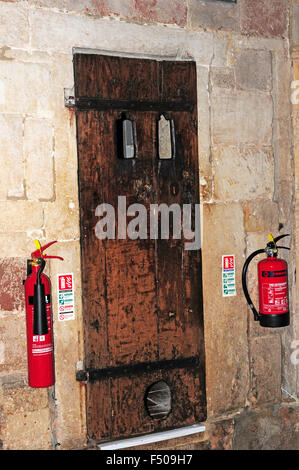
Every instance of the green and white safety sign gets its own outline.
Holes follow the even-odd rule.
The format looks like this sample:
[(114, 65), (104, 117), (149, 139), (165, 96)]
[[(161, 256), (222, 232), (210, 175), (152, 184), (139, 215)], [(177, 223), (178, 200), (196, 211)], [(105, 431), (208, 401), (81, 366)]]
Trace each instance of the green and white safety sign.
[(235, 256), (233, 255), (223, 255), (222, 258), (222, 296), (225, 297), (235, 296), (236, 294), (236, 290), (235, 267)]

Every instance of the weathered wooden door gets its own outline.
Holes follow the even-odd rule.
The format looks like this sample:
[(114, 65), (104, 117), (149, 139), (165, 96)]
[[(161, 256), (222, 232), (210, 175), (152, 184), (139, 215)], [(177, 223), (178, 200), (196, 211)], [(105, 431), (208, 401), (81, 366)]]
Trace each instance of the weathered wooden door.
[[(74, 60), (79, 166), (79, 181), (85, 360), (86, 370), (77, 374), (77, 379), (87, 382), (87, 425), (90, 438), (100, 440), (136, 435), (195, 423), (205, 419), (206, 410), (201, 265), (201, 250), (184, 250), (184, 238), (176, 239), (170, 234), (170, 239), (151, 239), (149, 226), (146, 239), (117, 238), (118, 226), (121, 222), (117, 219), (119, 196), (126, 196), (126, 207), (134, 203), (142, 204), (149, 212), (151, 204), (199, 204), (196, 86), (196, 65), (192, 62), (158, 61), (83, 54), (74, 54)], [(102, 202), (115, 207), (116, 239), (99, 239), (94, 232), (99, 218), (96, 209)], [(159, 158), (159, 122), (162, 115), (171, 125), (172, 158)], [(119, 142), (123, 137), (119, 124), (123, 118), (131, 122), (131, 155), (121, 155)]]

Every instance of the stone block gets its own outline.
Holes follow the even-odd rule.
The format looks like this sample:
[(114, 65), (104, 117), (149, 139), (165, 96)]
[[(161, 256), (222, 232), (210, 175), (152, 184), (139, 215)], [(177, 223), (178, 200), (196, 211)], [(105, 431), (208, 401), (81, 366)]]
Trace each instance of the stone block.
[(277, 118), (290, 122), (291, 112), (291, 94), (293, 90), (291, 87), (292, 77), (292, 73), (296, 70), (294, 66), (293, 70), (289, 58), (277, 53), (274, 58), (273, 65), (273, 95), (276, 100), (277, 104)]
[(85, 48), (91, 48), (106, 51), (122, 51), (122, 53), (139, 54), (160, 55), (165, 57), (165, 51), (167, 51), (167, 56), (177, 56), (182, 50), (182, 46), (186, 38), (186, 31), (182, 28), (174, 28), (170, 36), (168, 28), (161, 26), (153, 26), (149, 25), (146, 29), (142, 25), (116, 21), (108, 21), (104, 19), (80, 15), (73, 15), (45, 9), (34, 9), (29, 12), (32, 29), (32, 47), (38, 50), (71, 54), (74, 47)]
[(7, 420), (1, 426), (1, 431), (3, 442), (3, 450), (52, 450), (50, 413), (48, 408), (44, 408), (37, 411), (13, 414), (8, 416)]
[(24, 197), (24, 168), (23, 145), (23, 117), (18, 115), (0, 114), (0, 133), (1, 137), (0, 142), (0, 156), (1, 160), (0, 181), (0, 199), (13, 198), (20, 198)]
[(297, 50), (299, 46), (299, 3), (297, 3), (293, 5), (293, 13), (291, 17), (291, 43)]
[(51, 62), (51, 56), (47, 52), (39, 51), (34, 51), (22, 49), (17, 49), (8, 47), (4, 47), (2, 50), (2, 60), (13, 60), (17, 62), (38, 63), (45, 64)]
[(210, 200), (212, 196), (212, 167), (210, 161), (210, 111), (208, 90), (209, 76), (209, 71), (207, 67), (197, 66), (197, 81), (198, 113), (198, 138), (199, 158), (200, 190), (201, 202)]
[(36, 119), (28, 118), (25, 120), (24, 133), (24, 150), (26, 161), (26, 168), (25, 172), (26, 182), (26, 192), (28, 200), (51, 200), (54, 196), (54, 180), (53, 157), (53, 129), (50, 121), (43, 119)]
[(66, 115), (70, 113), (70, 109), (65, 107), (64, 98), (64, 88), (72, 88), (74, 83), (73, 54), (61, 54), (57, 53), (57, 54), (51, 56), (50, 66), (51, 70), (51, 99), (54, 100), (54, 113), (54, 117), (58, 118), (62, 113), (62, 121), (66, 121)]
[(247, 34), (255, 36), (274, 37), (286, 37), (287, 33), (288, 15), (288, 3), (284, 0), (271, 0), (270, 2), (267, 0), (243, 0), (240, 5), (241, 31), (243, 34)]
[(186, 23), (187, 10), (186, 1), (174, 0), (164, 0), (150, 1), (138, 0), (134, 2), (128, 1), (103, 0), (99, 3), (92, 0), (80, 0), (75, 2), (71, 0), (29, 0), (32, 4), (49, 8), (58, 8), (58, 10), (83, 13), (90, 15), (101, 16), (114, 16), (140, 22), (154, 22), (170, 24), (176, 24), (183, 27)]
[[(278, 191), (279, 213), (279, 222), (285, 227), (284, 230), (291, 230), (290, 224), (292, 220), (294, 211), (293, 199), (294, 191), (294, 181), (285, 181), (281, 180), (278, 185)], [(289, 233), (291, 232), (286, 232)]]
[(272, 84), (272, 57), (270, 51), (256, 50), (241, 50), (236, 54), (235, 65), (237, 87), (241, 89), (254, 89), (262, 91), (270, 91)]
[(85, 418), (84, 397), (82, 394), (82, 386), (76, 381), (75, 374), (76, 361), (83, 361), (82, 314), (80, 246), (79, 242), (58, 242), (52, 249), (51, 253), (63, 257), (64, 261), (53, 260), (50, 265), (52, 284), (52, 293), (53, 299), (57, 299), (57, 283), (56, 285), (57, 274), (73, 272), (74, 276), (75, 296), (75, 319), (66, 322), (58, 321), (57, 301), (53, 301), (53, 326), (55, 350), (56, 377), (55, 396), (60, 405), (56, 421), (56, 432), (57, 438), (61, 445), (60, 449), (66, 449), (70, 442), (83, 440), (84, 432)]
[(79, 226), (78, 209), (72, 198), (67, 196), (62, 200), (58, 200), (54, 202), (45, 203), (44, 206), (45, 222), (45, 226), (44, 226), (47, 239), (52, 240), (56, 239), (71, 240), (76, 240), (79, 236)]
[(6, 376), (1, 376), (0, 383), (1, 383), (0, 402), (0, 407), (2, 407), (3, 416), (13, 415), (19, 413), (25, 413), (39, 410), (48, 407), (48, 393), (47, 389), (36, 389), (30, 388), (27, 384), (27, 375), (15, 374), (11, 374)]
[(187, 18), (187, 5), (185, 0), (158, 0), (154, 1), (135, 0), (135, 12), (133, 18), (139, 19), (143, 19), (147, 21), (154, 22), (170, 24), (176, 24), (180, 26), (185, 26)]
[(36, 202), (19, 200), (19, 201), (5, 201), (0, 202), (0, 232), (11, 232), (37, 230), (43, 228), (43, 209), (42, 205)]
[(25, 315), (20, 316), (14, 315), (6, 315), (0, 315), (0, 334), (1, 338), (5, 338), (5, 344), (2, 359), (2, 364), (0, 364), (0, 373), (9, 373), (17, 371), (26, 371), (27, 369), (26, 323), (25, 319)]
[(211, 70), (211, 79), (212, 85), (213, 87), (226, 88), (235, 88), (235, 75), (234, 70), (233, 68), (219, 67), (212, 67)]
[(24, 63), (11, 60), (0, 61), (0, 96), (2, 113), (14, 113), (36, 115), (43, 117), (47, 117), (51, 116), (51, 104), (49, 96), (50, 82), (50, 72), (47, 64)]
[(229, 36), (225, 37), (224, 35), (219, 36), (216, 34), (212, 33), (215, 39), (214, 44), (214, 48), (212, 60), (211, 59), (210, 65), (216, 67), (220, 67), (225, 68), (230, 65), (229, 64), (229, 53), (231, 46), (231, 41), (230, 43), (231, 38)]
[(250, 200), (258, 198), (272, 199), (274, 188), (274, 158), (271, 150), (261, 149), (257, 149), (253, 147), (242, 146), (238, 147), (228, 146), (214, 146), (212, 155), (214, 176), (214, 196), (215, 200)]
[(26, 277), (26, 259), (18, 258), (2, 258), (0, 261), (0, 310), (7, 312), (24, 312), (25, 308), (25, 303), (23, 281)]
[(193, 28), (208, 28), (218, 30), (239, 31), (239, 9), (238, 5), (229, 3), (219, 2), (213, 2), (197, 0), (192, 0), (189, 2), (188, 19), (188, 24)]
[(4, 341), (0, 341), (0, 365), (6, 364), (5, 363), (5, 343)]
[[(275, 140), (275, 154), (277, 165), (277, 179), (285, 180), (289, 180), (289, 181), (294, 179), (294, 162), (296, 165), (295, 158), (296, 158), (292, 151), (292, 144), (290, 123), (290, 119), (281, 119), (277, 121), (277, 137)], [(297, 147), (296, 143), (294, 147)]]
[[(31, 252), (35, 250), (34, 240), (37, 239), (42, 240), (44, 236), (43, 234), (43, 230), (29, 230), (28, 233), (24, 232), (9, 232), (5, 231), (0, 233), (0, 258), (6, 258), (23, 257), (29, 258)], [(9, 228), (7, 226), (7, 231)]]
[(32, 26), (32, 47), (36, 50), (40, 50), (52, 54), (53, 51), (60, 54), (72, 54), (73, 48), (91, 48), (105, 53), (118, 51), (122, 54), (158, 56), (172, 58), (176, 57), (185, 59), (192, 57), (201, 65), (209, 65), (212, 57), (214, 66), (222, 66), (226, 65), (228, 41), (225, 37), (216, 38), (212, 32), (188, 31), (183, 28), (166, 28), (160, 25), (147, 25), (146, 29), (143, 25), (114, 21), (108, 21), (102, 18), (83, 15), (73, 15), (52, 10), (46, 10), (38, 8), (30, 10), (30, 22)]
[(279, 335), (273, 335), (269, 336), (261, 336), (253, 338), (250, 342), (250, 363), (251, 385), (249, 396), (250, 400), (255, 404), (269, 402), (280, 401), (281, 397), (281, 339)]
[(273, 406), (269, 405), (263, 408), (247, 409), (238, 415), (235, 420), (235, 429), (233, 445), (233, 450), (297, 450), (299, 445), (298, 416), (299, 412), (297, 404), (287, 403), (281, 406), (277, 405)]
[(223, 143), (221, 144), (255, 143), (261, 145), (271, 145), (272, 137), (272, 129), (273, 105), (271, 96), (244, 91), (236, 91), (224, 89), (214, 89), (211, 97), (212, 109), (212, 120), (213, 144)]
[(209, 434), (211, 445), (212, 450), (232, 450), (232, 443), (234, 432), (234, 420), (231, 418), (228, 419), (224, 419), (220, 421), (212, 422), (214, 423), (209, 424)]
[(277, 164), (277, 175), (278, 179), (293, 179), (294, 175), (293, 164), (292, 147), (291, 96), (293, 91), (290, 86), (292, 78), (290, 73), (292, 72), (289, 60), (279, 54), (276, 54), (273, 66), (273, 95), (275, 102), (276, 112), (275, 110), (276, 118), (274, 128), (273, 140), (275, 144), (275, 153)]
[(227, 44), (224, 37), (222, 43), (215, 38), (213, 32), (193, 31), (187, 31), (184, 38), (186, 55), (196, 61), (197, 65), (208, 67), (212, 61), (214, 65), (222, 65), (224, 58), (226, 54), (226, 50)]
[(134, 13), (134, 6), (133, 2), (124, 1), (120, 2), (113, 0), (102, 0), (99, 2), (92, 0), (76, 0), (75, 2), (72, 0), (29, 0), (29, 4), (39, 7), (44, 7), (48, 9), (56, 9), (65, 12), (73, 12), (91, 15), (100, 15), (105, 16), (112, 15), (124, 17), (131, 17)]
[(278, 230), (279, 220), (278, 207), (278, 203), (268, 200), (258, 200), (244, 203), (243, 207), (244, 213), (244, 223), (246, 232), (261, 232), (276, 233)]
[(274, 450), (280, 443), (280, 435), (281, 429), (279, 416), (270, 409), (261, 410), (249, 409), (243, 411), (236, 419), (235, 431), (233, 445), (233, 450)]
[(282, 442), (281, 448), (284, 450), (299, 450), (299, 406), (295, 403), (291, 404), (283, 404), (280, 409), (281, 424), (282, 430), (281, 436)]
[(0, 4), (0, 16), (1, 20), (0, 25), (0, 57), (1, 55), (1, 45), (3, 53), (5, 51), (5, 47), (24, 48), (25, 45), (29, 43), (29, 31), (28, 14), (28, 10), (24, 4), (19, 5), (15, 5), (15, 2), (11, 3), (7, 3), (2, 1)]
[[(203, 211), (203, 287), (205, 330), (207, 393), (208, 416), (214, 416), (245, 405), (248, 388), (249, 372), (247, 338), (247, 317), (245, 303), (241, 285), (241, 271), (244, 263), (245, 239), (243, 224), (243, 213), (241, 205), (233, 201), (228, 204), (219, 203), (213, 204), (204, 204)], [(222, 255), (234, 254), (236, 263), (236, 284), (237, 296), (222, 298)]]
[(55, 117), (54, 124), (54, 141), (55, 181), (55, 192), (56, 200), (63, 202), (66, 198), (72, 206), (78, 206), (78, 188), (77, 173), (78, 169), (77, 154), (76, 121), (74, 114), (72, 112), (68, 116), (65, 114)]

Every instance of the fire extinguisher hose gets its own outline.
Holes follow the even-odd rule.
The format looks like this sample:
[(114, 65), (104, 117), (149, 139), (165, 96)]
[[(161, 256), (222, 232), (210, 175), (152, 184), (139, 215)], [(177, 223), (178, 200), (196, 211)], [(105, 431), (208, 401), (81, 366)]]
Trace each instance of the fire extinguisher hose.
[(34, 286), (34, 292), (33, 303), (34, 307), (33, 328), (33, 335), (44, 335), (48, 333), (48, 326), (47, 319), (46, 304), (45, 287), (41, 280), (41, 275), (44, 269), (46, 263), (44, 259), (40, 258), (40, 267), (37, 274), (36, 283)]
[(244, 264), (242, 272), (242, 285), (245, 297), (248, 303), (248, 304), (252, 311), (254, 315), (254, 319), (257, 321), (259, 317), (259, 314), (254, 306), (252, 301), (248, 292), (246, 280), (246, 278), (248, 267), (253, 258), (259, 254), (264, 253), (266, 249), (259, 249), (251, 254), (247, 259)]

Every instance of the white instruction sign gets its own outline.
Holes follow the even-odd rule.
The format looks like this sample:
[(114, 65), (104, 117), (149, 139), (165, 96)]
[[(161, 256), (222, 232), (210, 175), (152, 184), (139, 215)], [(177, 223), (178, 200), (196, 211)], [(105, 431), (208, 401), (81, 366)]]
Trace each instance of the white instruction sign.
[(236, 294), (236, 290), (235, 267), (235, 256), (233, 255), (223, 255), (222, 258), (222, 296), (224, 297), (235, 296)]
[(74, 282), (74, 278), (73, 273), (67, 273), (65, 274), (58, 274), (57, 277), (58, 306), (58, 321), (66, 321), (75, 319)]

